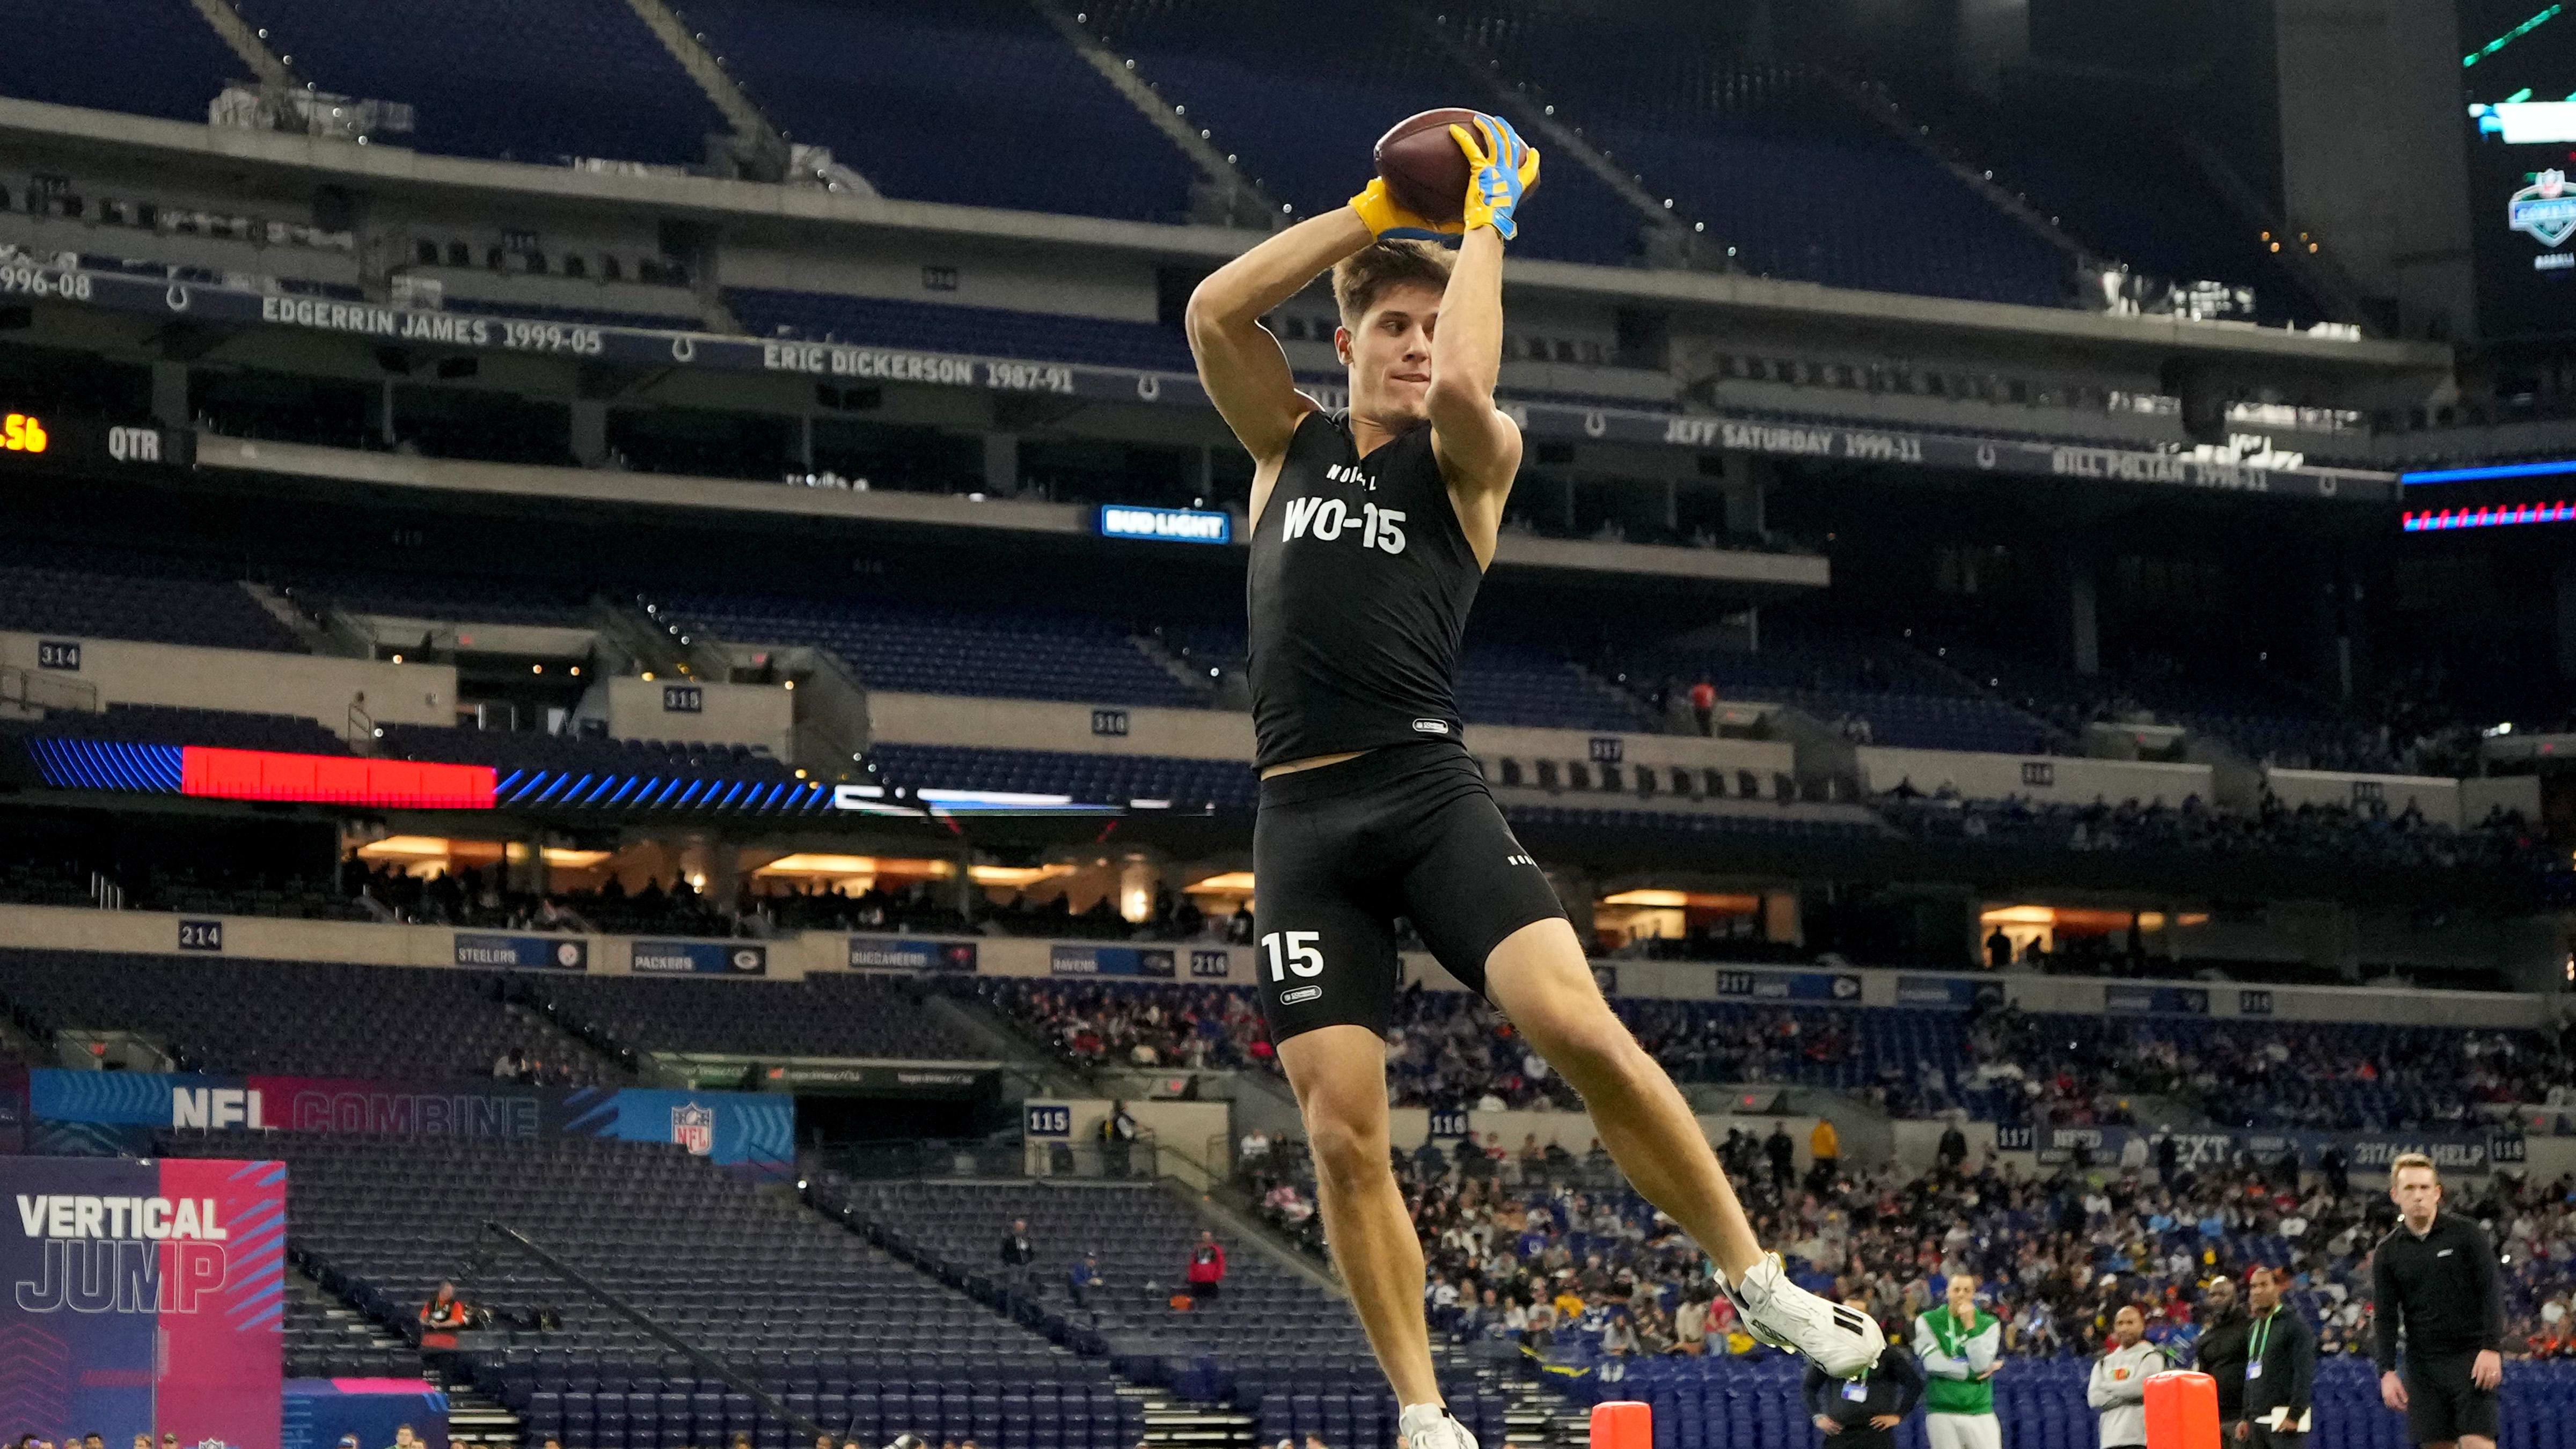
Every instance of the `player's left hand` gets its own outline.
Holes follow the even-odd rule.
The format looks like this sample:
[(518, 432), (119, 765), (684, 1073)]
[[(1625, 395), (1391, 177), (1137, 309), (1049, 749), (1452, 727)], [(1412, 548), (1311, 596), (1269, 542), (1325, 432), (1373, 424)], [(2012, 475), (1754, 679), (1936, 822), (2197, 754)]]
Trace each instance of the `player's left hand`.
[(1524, 143), (1507, 121), (1496, 115), (1479, 114), (1475, 121), (1476, 135), (1455, 124), (1448, 129), (1470, 163), (1472, 173), (1463, 216), (1465, 230), (1490, 225), (1506, 242), (1516, 237), (1515, 209), (1529, 189), (1537, 183), (1541, 163), (1538, 151)]
[(2481, 1390), (2493, 1391), (2500, 1385), (2502, 1372), (2500, 1354), (2493, 1350), (2485, 1350), (2478, 1353), (2474, 1359), (2471, 1374), (2473, 1384)]
[(1369, 229), (1374, 239), (1441, 241), (1460, 235), (1466, 228), (1461, 224), (1437, 225), (1405, 208), (1395, 200), (1382, 178), (1373, 177), (1363, 190), (1350, 199), (1349, 205)]

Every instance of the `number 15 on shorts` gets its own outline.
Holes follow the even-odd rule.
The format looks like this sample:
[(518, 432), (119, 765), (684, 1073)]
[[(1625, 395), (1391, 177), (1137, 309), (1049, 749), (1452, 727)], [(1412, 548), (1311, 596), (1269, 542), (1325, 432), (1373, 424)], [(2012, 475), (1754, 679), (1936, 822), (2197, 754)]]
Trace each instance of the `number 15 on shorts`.
[(1323, 956), (1313, 943), (1319, 941), (1321, 933), (1312, 931), (1268, 932), (1259, 939), (1268, 956), (1270, 979), (1274, 983), (1282, 981), (1289, 972), (1306, 979), (1317, 976), (1324, 970)]

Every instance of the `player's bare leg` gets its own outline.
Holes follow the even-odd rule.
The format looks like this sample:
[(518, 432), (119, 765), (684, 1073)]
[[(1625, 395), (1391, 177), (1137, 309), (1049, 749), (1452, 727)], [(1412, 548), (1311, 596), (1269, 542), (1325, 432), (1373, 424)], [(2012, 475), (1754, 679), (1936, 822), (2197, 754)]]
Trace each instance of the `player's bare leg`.
[(1850, 1378), (1873, 1365), (1885, 1344), (1875, 1323), (1788, 1283), (1774, 1258), (1764, 1251), (1695, 1117), (1668, 1075), (1608, 1008), (1569, 922), (1556, 917), (1527, 925), (1497, 945), (1486, 961), (1488, 994), (1532, 1046), (1581, 1094), (1603, 1144), (1641, 1195), (1676, 1221), (1711, 1255), (1749, 1330), (1760, 1339), (1807, 1354), (1830, 1374)]
[(1328, 1242), (1366, 1333), (1401, 1406), (1442, 1403), (1434, 1373), (1423, 1303), (1426, 1261), (1391, 1163), (1383, 1041), (1372, 1029), (1356, 1025), (1334, 1025), (1303, 1032), (1277, 1044), (1277, 1054), (1300, 1104), (1317, 1175), (1317, 1196)]

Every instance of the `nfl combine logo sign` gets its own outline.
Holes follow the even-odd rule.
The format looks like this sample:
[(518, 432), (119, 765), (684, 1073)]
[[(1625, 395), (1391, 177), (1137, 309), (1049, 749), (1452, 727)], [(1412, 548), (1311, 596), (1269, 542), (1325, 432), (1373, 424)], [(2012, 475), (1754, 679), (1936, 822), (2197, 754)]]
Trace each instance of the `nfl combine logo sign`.
[(2509, 223), (2512, 230), (2528, 233), (2547, 247), (2558, 247), (2576, 233), (2576, 195), (2569, 195), (2565, 173), (2554, 169), (2538, 172), (2534, 184), (2515, 193), (2509, 204)]
[(713, 1110), (691, 1102), (672, 1109), (672, 1141), (694, 1155), (712, 1156), (715, 1115)]

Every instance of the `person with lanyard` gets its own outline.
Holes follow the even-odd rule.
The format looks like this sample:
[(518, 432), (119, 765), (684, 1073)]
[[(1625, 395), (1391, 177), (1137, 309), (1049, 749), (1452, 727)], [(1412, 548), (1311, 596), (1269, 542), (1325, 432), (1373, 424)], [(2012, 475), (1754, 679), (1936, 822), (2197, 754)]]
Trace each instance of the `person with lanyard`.
[(2002, 1323), (1997, 1316), (1978, 1307), (1975, 1298), (1978, 1280), (1971, 1274), (1951, 1274), (1945, 1287), (1945, 1303), (1922, 1314), (1916, 1320), (1914, 1349), (1926, 1379), (1926, 1428), (1930, 1449), (2002, 1449), (2001, 1424), (1994, 1411), (1992, 1379), (2000, 1366)]
[[(2435, 1164), (2424, 1154), (2406, 1153), (2390, 1162), (2390, 1193), (2401, 1219), (2373, 1251), (2374, 1358), (2380, 1371), (2383, 1403), (2407, 1416), (2411, 1443), (2461, 1449), (2496, 1449), (2503, 1327), (2501, 1273), (2486, 1235), (2472, 1220), (2441, 1211), (2442, 1189)], [(2397, 1351), (2401, 1328), (2407, 1349), (2404, 1374), (2397, 1372)]]
[(2222, 1440), (2233, 1440), (2244, 1412), (2250, 1324), (2240, 1304), (2235, 1283), (2223, 1276), (2211, 1279), (2203, 1294), (2201, 1332), (2195, 1347), (2194, 1368), (2211, 1377), (2216, 1384)]
[(2255, 1268), (2247, 1274), (2247, 1295), (2252, 1315), (2245, 1372), (2244, 1419), (2234, 1428), (2235, 1441), (2252, 1449), (2299, 1449), (2310, 1428), (2311, 1399), (2316, 1372), (2317, 1346), (2315, 1333), (2300, 1314), (2283, 1300), (2289, 1285), (2286, 1268)]
[(2110, 1344), (2093, 1366), (2088, 1383), (2087, 1402), (2099, 1415), (2099, 1443), (2102, 1449), (2144, 1449), (2147, 1440), (2145, 1398), (2147, 1379), (2171, 1366), (2163, 1348), (2145, 1340), (2145, 1313), (2138, 1304), (2124, 1304), (2114, 1315)]
[[(1804, 1373), (1803, 1397), (1817, 1430), (1829, 1437), (1834, 1449), (1896, 1449), (1895, 1431), (1923, 1398), (1925, 1381), (1910, 1349), (1900, 1341), (1889, 1341), (1875, 1365), (1853, 1380), (1836, 1379), (1810, 1360)], [(1872, 1308), (1865, 1295), (1846, 1298), (1845, 1306), (1867, 1316)]]

